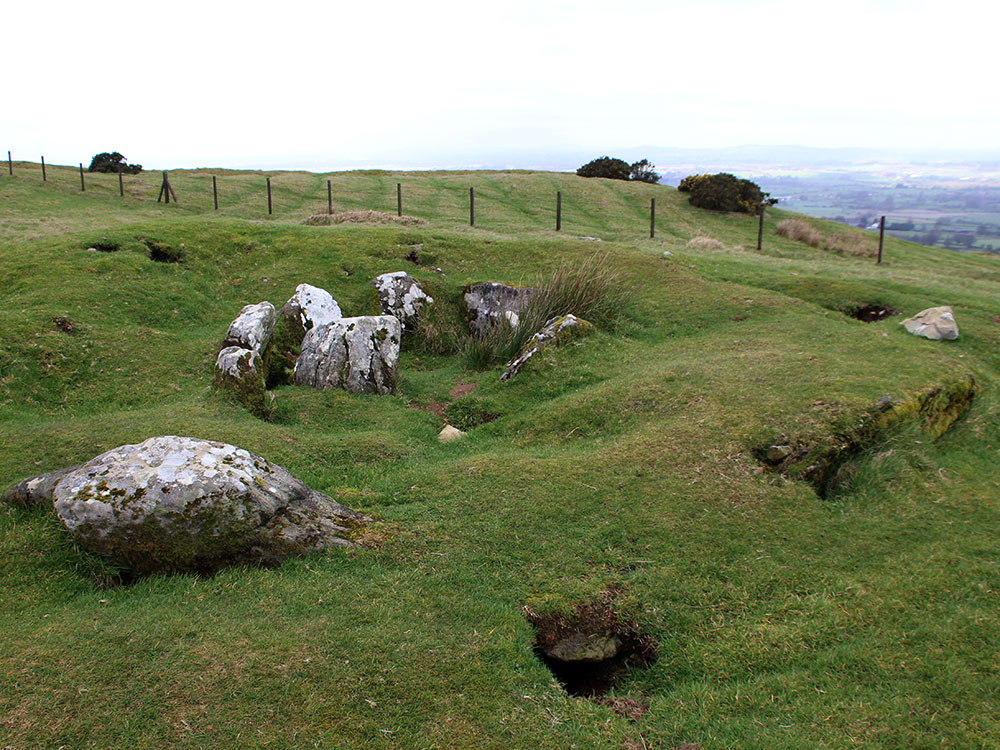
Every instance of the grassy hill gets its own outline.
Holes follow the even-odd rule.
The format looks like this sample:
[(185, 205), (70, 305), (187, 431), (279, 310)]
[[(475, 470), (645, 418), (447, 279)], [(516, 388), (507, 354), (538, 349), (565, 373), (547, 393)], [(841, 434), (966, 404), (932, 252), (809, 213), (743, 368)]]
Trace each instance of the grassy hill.
[[(159, 173), (128, 177), (123, 199), (115, 175), (88, 175), (84, 193), (75, 169), (15, 164), (15, 177), (0, 177), (0, 487), (154, 435), (178, 434), (232, 442), (271, 459), (316, 488), (381, 519), (381, 546), (315, 555), (268, 570), (229, 569), (213, 577), (154, 577), (119, 586), (104, 565), (72, 546), (53, 517), (0, 508), (0, 748), (672, 748), (687, 741), (703, 748), (982, 748), (999, 746), (1000, 541), (1000, 355), (1000, 258), (942, 251), (889, 239), (884, 262), (810, 248), (774, 234), (780, 210), (767, 219), (763, 251), (755, 252), (756, 218), (695, 210), (671, 188), (540, 173), (271, 173), (275, 213), (267, 217), (264, 172), (171, 171), (179, 204), (156, 204)], [(261, 422), (211, 389), (212, 365), (226, 327), (242, 305), (266, 299), (280, 306), (303, 281), (329, 289), (347, 315), (367, 312), (375, 274), (406, 269), (443, 305), (457, 305), (463, 284), (481, 280), (525, 281), (563, 262), (581, 263), (598, 251), (631, 292), (619, 325), (549, 353), (510, 383), (498, 382), (502, 364), (482, 372), (466, 369), (458, 355), (411, 348), (402, 355), (398, 395), (372, 398), (282, 386), (274, 422)], [(601, 702), (568, 695), (534, 653), (535, 634), (523, 608), (544, 616), (603, 599), (656, 643), (656, 660), (627, 674)], [(898, 316), (866, 324), (841, 312), (870, 303), (904, 313), (951, 304), (962, 332), (956, 342), (930, 342), (905, 333)], [(840, 467), (840, 484), (828, 492), (774, 471), (758, 458), (776, 441), (804, 446)], [(404, 212), (427, 220), (425, 226), (302, 226), (307, 215), (325, 211), (328, 178), (337, 209), (395, 210), (395, 183), (403, 184)], [(451, 445), (436, 442), (441, 419), (418, 406), (455, 404), (455, 409), (499, 415)], [(939, 437), (927, 422), (948, 406), (933, 397), (923, 415), (910, 408), (928, 393), (959, 394), (972, 376), (977, 392), (967, 411)], [(137, 236), (185, 247), (183, 264), (153, 263)], [(900, 420), (869, 430), (879, 398), (899, 402)], [(86, 252), (102, 236), (120, 243), (119, 253)], [(563, 191), (563, 232), (554, 232), (555, 191)], [(468, 187), (476, 187), (477, 227), (468, 227)], [(649, 198), (657, 201), (657, 237), (648, 239)], [(211, 174), (219, 176), (221, 210), (212, 211)], [(449, 394), (457, 383), (476, 383), (472, 395)]]

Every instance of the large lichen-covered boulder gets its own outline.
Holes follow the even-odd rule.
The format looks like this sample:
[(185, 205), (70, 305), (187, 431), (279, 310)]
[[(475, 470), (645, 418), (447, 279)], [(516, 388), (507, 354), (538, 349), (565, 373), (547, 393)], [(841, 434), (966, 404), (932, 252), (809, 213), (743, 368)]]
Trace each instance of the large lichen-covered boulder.
[(222, 349), (218, 354), (215, 367), (214, 387), (231, 392), (239, 403), (257, 416), (263, 418), (268, 418), (273, 410), (273, 395), (267, 390), (262, 359), (256, 351), (236, 346), (229, 346)]
[(380, 313), (384, 315), (392, 315), (399, 320), (404, 330), (414, 326), (423, 307), (434, 302), (433, 298), (426, 294), (415, 279), (403, 271), (380, 274), (370, 283), (374, 286)]
[(315, 327), (333, 322), (343, 317), (341, 310), (337, 302), (327, 290), (304, 283), (297, 286), (294, 294), (277, 312), (278, 317), (288, 323), (291, 329), (300, 331), (299, 342), (306, 332)]
[(901, 323), (909, 333), (935, 340), (956, 340), (960, 334), (950, 305), (926, 309), (914, 316), (905, 320)]
[(362, 525), (371, 520), (305, 485), (283, 468), (234, 445), (186, 437), (153, 437), (139, 444), (117, 447), (78, 467), (47, 475), (48, 496), (39, 500), (51, 503), (58, 518), (82, 547), (138, 574), (161, 572), (209, 572), (229, 564), (276, 564), (286, 557), (337, 545), (351, 545)]
[(249, 349), (254, 351), (266, 359), (267, 349), (273, 335), (276, 318), (276, 312), (274, 306), (269, 302), (265, 301), (260, 303), (244, 306), (237, 317), (231, 323), (223, 343), (223, 348), (233, 346)]
[(570, 314), (553, 318), (546, 322), (545, 326), (528, 340), (518, 353), (507, 365), (500, 379), (505, 382), (515, 376), (534, 356), (547, 347), (560, 345), (571, 339), (587, 335), (593, 331), (593, 325), (589, 322)]
[(395, 390), (402, 329), (399, 320), (393, 315), (344, 318), (329, 324), (311, 329), (304, 337), (300, 355), (295, 366), (295, 383), (321, 389), (342, 388), (352, 393), (392, 394)]
[(467, 286), (463, 293), (463, 300), (470, 329), (476, 335), (485, 335), (491, 327), (501, 320), (507, 321), (513, 329), (519, 325), (519, 316), (529, 301), (533, 292), (532, 288), (512, 286), (498, 282), (490, 281)]

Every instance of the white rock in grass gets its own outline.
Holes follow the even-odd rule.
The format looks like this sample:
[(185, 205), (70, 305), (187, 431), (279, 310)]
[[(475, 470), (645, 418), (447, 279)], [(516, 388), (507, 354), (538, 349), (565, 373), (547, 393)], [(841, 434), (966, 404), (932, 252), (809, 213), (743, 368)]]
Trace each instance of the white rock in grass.
[(467, 433), (458, 429), (451, 425), (445, 425), (438, 435), (437, 440), (442, 443), (446, 443), (451, 442), (465, 436)]
[(352, 393), (392, 394), (395, 390), (402, 329), (399, 320), (392, 315), (344, 318), (312, 329), (305, 335), (295, 367), (295, 383), (321, 389), (342, 388)]
[(935, 340), (956, 340), (959, 335), (958, 328), (951, 307), (947, 306), (926, 309), (901, 323), (909, 333)]

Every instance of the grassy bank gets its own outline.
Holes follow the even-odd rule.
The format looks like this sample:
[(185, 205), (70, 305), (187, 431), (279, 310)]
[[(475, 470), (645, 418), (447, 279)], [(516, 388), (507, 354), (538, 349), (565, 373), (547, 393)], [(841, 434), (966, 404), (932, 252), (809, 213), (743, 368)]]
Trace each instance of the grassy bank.
[[(222, 207), (212, 211), (210, 171), (170, 173), (180, 204), (156, 205), (159, 173), (128, 178), (128, 197), (118, 198), (116, 175), (89, 176), (85, 194), (69, 168), (50, 167), (47, 184), (15, 164), (16, 177), (0, 179), (0, 485), (85, 460), (109, 448), (165, 433), (228, 441), (275, 460), (314, 487), (382, 520), (383, 546), (317, 555), (270, 570), (228, 570), (212, 578), (156, 577), (119, 587), (43, 513), (0, 509), (0, 747), (671, 748), (685, 741), (713, 748), (986, 748), (1000, 744), (996, 714), (1000, 514), (998, 369), (1000, 274), (997, 257), (952, 254), (890, 239), (882, 266), (778, 237), (769, 218), (763, 252), (755, 252), (756, 219), (697, 211), (670, 188), (530, 173), (273, 173), (275, 214), (267, 219), (263, 173), (221, 173)], [(228, 323), (244, 304), (267, 299), (279, 306), (302, 281), (327, 288), (348, 315), (367, 313), (375, 274), (407, 269), (443, 304), (456, 304), (463, 284), (492, 279), (514, 283), (591, 257), (598, 247), (630, 293), (618, 326), (549, 353), (509, 383), (498, 382), (502, 364), (481, 372), (464, 369), (460, 356), (405, 350), (395, 397), (361, 397), (282, 386), (273, 423), (259, 421), (211, 390), (212, 363)], [(616, 591), (615, 608), (658, 644), (654, 663), (629, 673), (612, 692), (649, 708), (632, 719), (592, 700), (568, 696), (533, 652), (534, 634), (521, 609), (556, 613)], [(756, 450), (773, 437), (816, 442), (839, 434), (886, 395), (900, 401), (970, 375), (979, 389), (969, 408), (940, 438), (903, 419), (852, 454), (851, 481), (824, 500), (808, 482), (782, 477), (756, 459)], [(840, 310), (877, 303), (910, 315), (932, 305), (951, 304), (962, 332), (957, 342), (930, 342), (905, 333), (898, 317), (862, 324)], [(301, 226), (303, 218), (325, 209), (328, 178), (339, 209), (395, 211), (395, 183), (403, 183), (405, 212), (428, 221), (421, 227)], [(438, 444), (439, 417), (414, 407), (452, 403), (498, 415), (455, 444)], [(153, 263), (138, 236), (185, 248), (183, 264)], [(564, 232), (554, 233), (554, 191), (563, 191)], [(100, 236), (119, 242), (118, 253), (85, 251)], [(468, 186), (476, 187), (477, 227), (467, 227)], [(657, 199), (658, 237), (648, 240), (649, 198)], [(456, 383), (476, 383), (471, 395), (449, 396)], [(700, 235), (722, 244), (687, 248)]]

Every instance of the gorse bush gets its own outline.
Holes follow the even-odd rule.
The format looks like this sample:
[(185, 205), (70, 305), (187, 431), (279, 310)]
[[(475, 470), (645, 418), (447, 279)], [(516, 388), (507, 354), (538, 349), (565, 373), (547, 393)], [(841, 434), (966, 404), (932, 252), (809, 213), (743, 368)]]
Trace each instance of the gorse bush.
[(631, 172), (631, 166), (623, 160), (606, 156), (602, 156), (589, 162), (576, 170), (577, 175), (584, 177), (594, 177), (623, 180), (629, 180)]
[(655, 171), (655, 165), (645, 159), (630, 164), (621, 159), (603, 156), (589, 162), (576, 170), (577, 175), (584, 177), (595, 177), (622, 180), (639, 181), (656, 184), (659, 180), (659, 176)]
[(120, 171), (125, 174), (139, 174), (142, 170), (142, 166), (137, 164), (129, 165), (123, 155), (117, 152), (103, 152), (94, 156), (88, 170), (89, 172), (110, 173), (116, 173)]
[(748, 213), (754, 214), (759, 212), (762, 206), (770, 206), (777, 203), (777, 199), (770, 198), (770, 194), (762, 191), (759, 186), (752, 182), (728, 173), (720, 173), (712, 175), (691, 175), (684, 178), (678, 187), (678, 191), (690, 193), (690, 205), (709, 210)]

